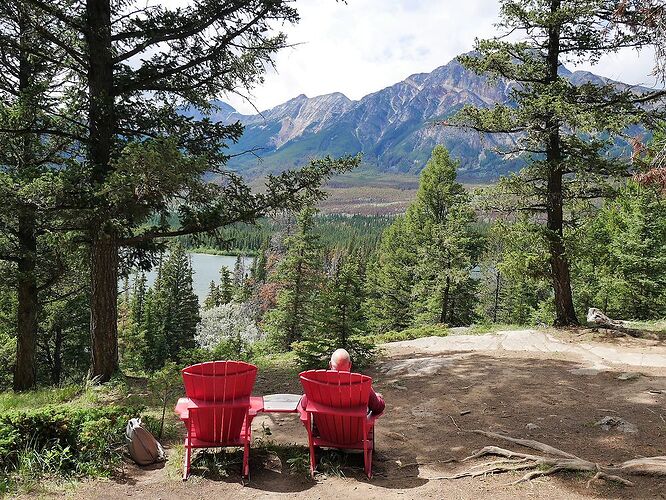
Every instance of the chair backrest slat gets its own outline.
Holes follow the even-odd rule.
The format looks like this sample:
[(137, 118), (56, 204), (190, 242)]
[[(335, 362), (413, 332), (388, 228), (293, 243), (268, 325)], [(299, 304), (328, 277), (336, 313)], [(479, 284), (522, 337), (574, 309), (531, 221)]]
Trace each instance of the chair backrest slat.
[(248, 363), (236, 361), (213, 361), (190, 366), (182, 370), (183, 380), (187, 397), (192, 399), (210, 403), (232, 403), (241, 400), (247, 400), (247, 404), (234, 407), (215, 406), (196, 409), (192, 411), (192, 428), (197, 438), (209, 442), (221, 444), (238, 440), (249, 405), (249, 398), (253, 389), (257, 373), (257, 367)]
[[(311, 401), (335, 408), (349, 408), (363, 406), (367, 407), (372, 380), (370, 377), (357, 373), (341, 372), (326, 370), (309, 370), (301, 373), (299, 377), (305, 394), (310, 402)], [(321, 436), (325, 440), (335, 443), (343, 444), (358, 443), (363, 437), (363, 423), (362, 418), (349, 416), (331, 415), (316, 413), (313, 418)]]

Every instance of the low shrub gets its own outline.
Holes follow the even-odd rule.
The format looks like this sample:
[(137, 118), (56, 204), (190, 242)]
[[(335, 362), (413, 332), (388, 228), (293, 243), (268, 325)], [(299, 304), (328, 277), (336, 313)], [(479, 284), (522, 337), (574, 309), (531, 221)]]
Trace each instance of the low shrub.
[(372, 340), (377, 344), (392, 342), (411, 340), (419, 338), (434, 336), (441, 337), (447, 336), (449, 333), (448, 327), (441, 324), (437, 324), (433, 325), (426, 325), (410, 328), (400, 331), (391, 331), (381, 334), (373, 335)]
[(120, 461), (126, 423), (130, 418), (138, 416), (143, 408), (111, 405), (92, 408), (63, 404), (25, 410), (11, 410), (0, 415), (0, 491), (6, 490), (13, 484), (47, 475), (56, 475), (62, 477), (104, 476), (109, 475)]
[(349, 353), (354, 366), (360, 368), (368, 364), (375, 354), (375, 346), (372, 337), (357, 335), (348, 339), (346, 343), (340, 343), (335, 339), (318, 337), (293, 343), (292, 346), (296, 359), (297, 363), (301, 368), (308, 369), (322, 369), (327, 368), (332, 352), (338, 348), (345, 348)]

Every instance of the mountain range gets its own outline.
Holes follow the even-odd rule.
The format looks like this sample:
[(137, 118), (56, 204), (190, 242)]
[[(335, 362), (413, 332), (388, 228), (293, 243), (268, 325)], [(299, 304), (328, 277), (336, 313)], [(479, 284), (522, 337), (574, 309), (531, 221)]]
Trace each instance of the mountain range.
[[(373, 171), (401, 174), (418, 174), (424, 166), (434, 146), (443, 143), (454, 157), (460, 161), (459, 178), (473, 182), (492, 181), (502, 175), (520, 168), (520, 160), (497, 154), (494, 149), (510, 147), (512, 139), (506, 136), (482, 136), (474, 132), (444, 126), (437, 123), (451, 116), (464, 105), (488, 106), (508, 102), (512, 83), (504, 80), (491, 81), (466, 69), (455, 59), (429, 73), (414, 74), (400, 82), (354, 101), (339, 92), (309, 98), (302, 94), (284, 103), (255, 115), (243, 115), (224, 102), (216, 102), (212, 119), (226, 123), (239, 121), (245, 125), (245, 131), (239, 142), (230, 148), (230, 153), (253, 152), (232, 158), (228, 166), (251, 178), (303, 165), (313, 156), (363, 153), (363, 163)], [(612, 81), (585, 71), (572, 72), (562, 67), (561, 73), (575, 84), (591, 81), (600, 84)]]

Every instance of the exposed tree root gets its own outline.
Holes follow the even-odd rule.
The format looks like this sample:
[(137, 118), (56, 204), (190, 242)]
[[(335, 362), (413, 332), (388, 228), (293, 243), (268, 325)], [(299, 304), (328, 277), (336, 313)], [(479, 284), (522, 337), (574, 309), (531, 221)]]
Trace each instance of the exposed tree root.
[(564, 471), (584, 472), (594, 474), (588, 482), (588, 487), (594, 480), (603, 480), (615, 482), (628, 486), (634, 486), (632, 482), (618, 475), (624, 473), (635, 475), (645, 475), (666, 476), (666, 456), (660, 456), (629, 460), (615, 465), (605, 465), (589, 461), (543, 443), (528, 439), (515, 438), (497, 433), (480, 430), (469, 431), (494, 439), (507, 441), (541, 452), (545, 455), (539, 455), (517, 452), (494, 446), (487, 446), (462, 461), (488, 456), (502, 457), (505, 459), (488, 462), (474, 466), (467, 470), (451, 476), (445, 476), (431, 479), (457, 479), (465, 477), (475, 477), (500, 473), (529, 470), (526, 474), (511, 484), (515, 484)]

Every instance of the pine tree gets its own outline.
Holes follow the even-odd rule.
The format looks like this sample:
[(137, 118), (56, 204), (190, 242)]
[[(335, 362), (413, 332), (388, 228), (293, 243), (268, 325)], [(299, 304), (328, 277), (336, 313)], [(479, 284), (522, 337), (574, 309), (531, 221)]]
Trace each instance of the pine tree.
[(257, 255), (253, 263), (251, 275), (254, 280), (256, 284), (262, 284), (266, 282), (267, 276), (267, 256), (269, 251), (269, 247), (270, 239), (268, 238), (263, 241), (261, 246), (258, 251)]
[(314, 312), (316, 306), (317, 292), (322, 280), (321, 261), (321, 249), (318, 236), (314, 230), (314, 216), (317, 210), (308, 206), (298, 214), (296, 232), (285, 240), (286, 255), (279, 265), (274, 280), (279, 283), (281, 288), (278, 294), (276, 307), (266, 314), (264, 320), (264, 328), (271, 336), (273, 341), (285, 349), (291, 349), (292, 343), (308, 337), (314, 332), (315, 326)]
[(404, 216), (399, 216), (383, 233), (376, 256), (369, 264), (367, 274), (367, 299), (365, 304), (370, 330), (374, 332), (385, 332), (393, 330), (401, 330), (408, 327), (412, 322), (412, 290), (414, 283), (414, 271), (417, 260), (416, 246)]
[[(297, 23), (299, 15), (290, 2), (257, 0), (238, 2), (203, 0), (180, 6), (150, 5), (135, 0), (37, 1), (29, 2), (30, 25), (39, 35), (38, 43), (29, 45), (30, 57), (56, 61), (64, 71), (49, 89), (59, 98), (57, 112), (72, 109), (70, 122), (76, 124), (75, 142), (86, 146), (67, 158), (78, 166), (67, 179), (68, 205), (60, 211), (67, 216), (68, 226), (84, 231), (90, 246), (90, 298), (91, 376), (107, 382), (118, 367), (117, 290), (121, 258), (134, 255), (141, 259), (158, 250), (165, 238), (204, 233), (215, 235), (222, 228), (236, 222), (252, 222), (275, 210), (292, 209), (322, 197), (321, 181), (337, 171), (345, 171), (358, 165), (359, 158), (313, 160), (299, 171), (289, 171), (267, 178), (266, 189), (254, 194), (239, 175), (224, 169), (229, 158), (224, 147), (240, 138), (243, 128), (240, 122), (225, 124), (211, 118), (215, 101), (229, 92), (252, 88), (258, 82), (277, 51), (286, 46), (286, 36), (273, 28), (280, 23)], [(48, 133), (54, 135), (67, 129), (48, 127)], [(223, 182), (208, 182), (212, 174), (220, 177)]]
[(415, 268), (414, 306), (415, 316), (428, 323), (469, 324), (473, 315), (474, 283), (470, 274), (475, 262), (480, 242), (478, 236), (470, 230), (475, 218), (468, 195), (462, 185), (456, 181), (457, 164), (452, 160), (444, 146), (437, 146), (422, 173), (415, 202), (409, 207), (406, 218), (407, 224), (417, 246), (418, 259)]
[(190, 258), (181, 244), (175, 244), (172, 248), (171, 252), (163, 267), (161, 287), (166, 296), (165, 319), (165, 332), (170, 360), (177, 360), (181, 350), (194, 347), (194, 336), (196, 332), (196, 327), (200, 320), (198, 298), (193, 289), (193, 275)]
[(220, 270), (220, 283), (218, 287), (219, 301), (219, 305), (230, 303), (232, 301), (234, 294), (234, 288), (232, 279), (231, 274), (228, 268), (223, 266)]
[(335, 349), (344, 348), (350, 353), (355, 364), (360, 366), (373, 354), (373, 346), (364, 336), (367, 332), (367, 326), (362, 307), (364, 296), (363, 284), (364, 280), (363, 260), (358, 253), (347, 253), (337, 258), (322, 290), (318, 308), (315, 314), (316, 327), (311, 336), (295, 345), (294, 349), (301, 366), (309, 368), (325, 368), (326, 360)]
[(627, 319), (650, 319), (666, 317), (666, 205), (655, 188), (643, 187), (632, 181), (612, 200), (608, 201), (585, 227), (585, 233), (579, 240), (579, 261), (574, 269), (574, 277), (579, 287), (587, 292), (587, 302), (581, 304), (582, 313), (589, 307), (599, 307), (612, 317)]
[(146, 340), (146, 367), (152, 370), (159, 369), (167, 361), (177, 361), (182, 351), (193, 348), (197, 324), (200, 320), (198, 299), (193, 290), (191, 261), (183, 246), (177, 243), (172, 248), (168, 257), (160, 267), (154, 287), (146, 294), (143, 323), (144, 336)]
[(213, 280), (211, 281), (209, 287), (209, 292), (204, 301), (204, 305), (203, 306), (206, 311), (212, 308), (220, 305), (220, 291), (218, 287)]
[(145, 273), (141, 272), (136, 278), (133, 285), (133, 290), (131, 294), (128, 293), (128, 321), (125, 328), (119, 328), (119, 340), (120, 358), (123, 365), (133, 370), (138, 370), (143, 367), (143, 362), (146, 346), (142, 325), (144, 320), (147, 289), (147, 279)]
[[(664, 93), (640, 91), (619, 86), (612, 82), (575, 82), (563, 66), (566, 62), (598, 61), (601, 56), (628, 47), (639, 47), (652, 44), (652, 34), (637, 28), (642, 21), (631, 13), (633, 6), (619, 0), (580, 0), (573, 2), (558, 0), (502, 0), (500, 29), (505, 32), (493, 39), (477, 41), (474, 53), (458, 58), (465, 67), (478, 73), (515, 82), (510, 88), (510, 103), (496, 105), (491, 108), (464, 107), (451, 123), (483, 132), (511, 135), (516, 145), (506, 154), (522, 154), (528, 163), (520, 174), (504, 179), (489, 200), (489, 207), (534, 213), (534, 219), (546, 227), (540, 233), (548, 242), (550, 275), (555, 301), (555, 325), (578, 325), (571, 285), (570, 252), (566, 245), (564, 231), (573, 201), (602, 197), (610, 193), (618, 176), (628, 175), (629, 163), (614, 146), (616, 140), (631, 126), (649, 121), (651, 115), (659, 113), (658, 107), (644, 105), (661, 97)], [(626, 23), (616, 15), (621, 9), (627, 17)]]

